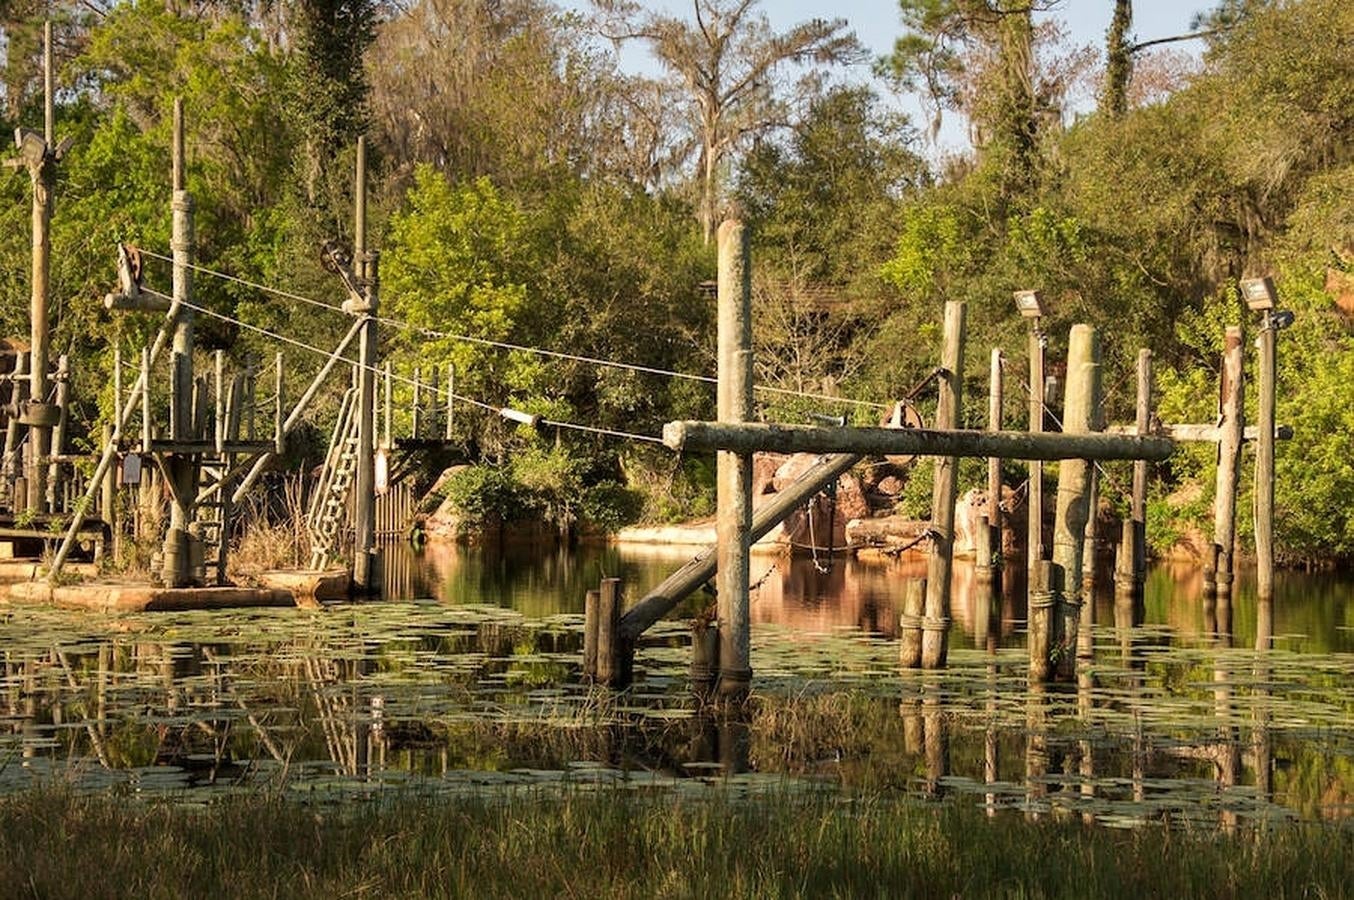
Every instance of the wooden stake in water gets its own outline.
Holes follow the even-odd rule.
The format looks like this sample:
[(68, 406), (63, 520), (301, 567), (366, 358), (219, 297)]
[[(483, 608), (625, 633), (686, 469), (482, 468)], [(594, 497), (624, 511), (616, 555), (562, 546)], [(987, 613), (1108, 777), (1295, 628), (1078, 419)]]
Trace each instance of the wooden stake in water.
[(584, 627), (583, 670), (584, 679), (590, 681), (596, 679), (598, 666), (599, 617), (600, 607), (600, 590), (593, 589), (587, 591), (585, 595)]
[[(1044, 558), (1043, 537), (1043, 466), (1041, 461), (1031, 460), (1029, 464), (1027, 502), (1027, 552), (1031, 584), (1034, 579), (1034, 570), (1038, 562)], [(1039, 327), (1039, 319), (1032, 319), (1029, 337), (1029, 432), (1036, 433), (1043, 432), (1044, 410), (1044, 336)]]
[[(1146, 500), (1148, 477), (1148, 461), (1138, 459), (1134, 464), (1130, 516), (1124, 524), (1123, 535), (1116, 574), (1116, 592), (1121, 596), (1126, 595), (1135, 602), (1142, 592), (1146, 571)], [(1141, 348), (1137, 358), (1137, 384), (1135, 434), (1142, 435), (1149, 433), (1151, 426), (1152, 404), (1152, 351)]]
[(926, 592), (926, 579), (910, 579), (904, 585), (903, 608), (900, 618), (900, 665), (904, 668), (917, 668), (921, 666), (922, 656), (922, 624)]
[[(932, 500), (932, 550), (928, 562), (927, 590), (923, 626), (922, 667), (929, 669), (943, 668), (946, 664), (950, 616), (955, 504), (957, 497), (958, 456), (936, 458)], [(962, 401), (966, 306), (961, 301), (949, 301), (945, 305), (942, 357), (943, 375), (938, 379), (939, 393), (935, 426), (936, 431), (954, 430), (959, 426)]]
[[(1000, 561), (1001, 539), (1002, 461), (1000, 457), (990, 457), (988, 461), (987, 504), (986, 509), (987, 553), (981, 552), (982, 539), (976, 561), (977, 575), (979, 579), (999, 584), (1001, 568)], [(1002, 427), (1003, 381), (1003, 357), (1000, 349), (994, 348), (991, 353), (989, 377), (988, 431), (999, 432)]]
[[(737, 700), (748, 692), (752, 674), (750, 662), (749, 558), (752, 518), (752, 453), (717, 452), (717, 596), (720, 639), (718, 691), (722, 696)], [(740, 221), (728, 220), (718, 230), (718, 288), (717, 317), (718, 383), (718, 421), (737, 424), (752, 419), (751, 275), (747, 232)]]
[(597, 610), (596, 665), (596, 678), (599, 683), (614, 687), (623, 687), (625, 667), (623, 662), (624, 646), (619, 634), (619, 624), (621, 612), (621, 581), (617, 578), (604, 578), (601, 583)]
[[(1071, 675), (1076, 670), (1074, 653), (1078, 645), (1078, 631), (1082, 616), (1084, 535), (1089, 512), (1090, 473), (1093, 463), (1084, 459), (1069, 459), (1060, 463), (1052, 559), (1063, 571), (1064, 595), (1061, 611), (1061, 646), (1064, 674)], [(1090, 432), (1099, 418), (1101, 370), (1099, 340), (1095, 329), (1088, 325), (1073, 325), (1070, 336), (1063, 420), (1063, 433), (1078, 434)]]
[[(1229, 326), (1227, 330), (1222, 374), (1220, 438), (1218, 448), (1215, 501), (1214, 541), (1212, 549), (1212, 586), (1217, 595), (1230, 597), (1233, 579), (1233, 553), (1235, 541), (1235, 522), (1236, 496), (1240, 471), (1240, 456), (1244, 426), (1243, 415), (1243, 356), (1242, 331), (1239, 326)], [(1207, 572), (1205, 573), (1205, 590), (1209, 588)]]
[(1256, 446), (1254, 499), (1255, 533), (1257, 568), (1257, 595), (1262, 600), (1273, 599), (1274, 559), (1274, 530), (1275, 450), (1277, 358), (1276, 347), (1276, 329), (1272, 312), (1267, 310), (1259, 339), (1258, 386), (1258, 432)]

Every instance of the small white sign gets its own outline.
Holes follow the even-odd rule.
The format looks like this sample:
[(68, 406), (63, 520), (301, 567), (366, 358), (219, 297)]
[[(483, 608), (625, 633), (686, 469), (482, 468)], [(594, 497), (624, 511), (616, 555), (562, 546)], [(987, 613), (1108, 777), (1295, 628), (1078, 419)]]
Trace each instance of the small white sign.
[(125, 485), (138, 485), (141, 479), (142, 461), (139, 454), (129, 453), (124, 456), (122, 462), (120, 484)]

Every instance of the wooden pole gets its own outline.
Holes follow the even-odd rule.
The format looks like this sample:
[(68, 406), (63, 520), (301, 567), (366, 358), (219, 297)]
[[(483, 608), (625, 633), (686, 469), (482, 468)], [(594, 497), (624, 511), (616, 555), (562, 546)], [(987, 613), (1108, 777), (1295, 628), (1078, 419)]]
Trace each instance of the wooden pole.
[[(936, 458), (932, 494), (932, 548), (928, 563), (927, 588), (923, 621), (922, 667), (928, 669), (944, 668), (946, 662), (950, 621), (955, 507), (957, 496), (958, 457), (952, 455)], [(944, 431), (958, 428), (962, 406), (966, 305), (959, 301), (949, 301), (945, 304), (941, 366), (945, 370), (938, 380), (939, 393), (936, 417), (936, 431)]]
[(927, 588), (926, 579), (909, 579), (904, 586), (903, 608), (900, 618), (900, 649), (899, 656), (900, 666), (904, 668), (920, 668), (922, 660), (922, 626)]
[[(1134, 461), (1132, 491), (1129, 520), (1125, 522), (1116, 575), (1116, 592), (1135, 598), (1142, 592), (1146, 571), (1146, 501), (1148, 478), (1148, 464), (1146, 460)], [(1144, 348), (1139, 351), (1137, 359), (1137, 384), (1135, 432), (1140, 435), (1147, 434), (1151, 429), (1152, 401), (1152, 351)]]
[(150, 385), (150, 348), (143, 348), (141, 360), (140, 390), (141, 412), (141, 444), (140, 453), (145, 454), (150, 452), (153, 428), (153, 415)]
[(597, 677), (599, 628), (600, 590), (592, 589), (585, 593), (583, 661), (583, 675), (585, 680), (593, 680)]
[[(717, 455), (717, 598), (720, 639), (718, 691), (723, 697), (737, 699), (745, 695), (751, 683), (750, 646), (749, 578), (752, 513), (752, 453), (719, 451)], [(731, 219), (721, 224), (718, 233), (718, 306), (717, 310), (718, 390), (718, 420), (723, 423), (744, 423), (752, 418), (751, 279), (748, 236), (743, 223)]]
[[(989, 533), (989, 548), (994, 551), (987, 560), (980, 556), (978, 563), (980, 576), (986, 569), (987, 576), (994, 584), (999, 583), (1001, 568), (1000, 562), (1002, 517), (1002, 459), (998, 457), (988, 457), (987, 518)], [(1002, 428), (1002, 412), (1004, 393), (1003, 355), (999, 348), (993, 348), (990, 359), (989, 386), (988, 431), (1000, 432)]]
[(32, 242), (30, 316), (30, 411), (45, 420), (31, 424), (27, 472), (27, 509), (39, 513), (46, 509), (47, 492), (46, 487), (48, 458), (51, 453), (52, 423), (41, 413), (47, 409), (49, 385), (50, 324), (49, 319), (50, 275), (50, 236), (53, 195), (56, 179), (56, 162), (54, 128), (54, 96), (51, 21), (44, 23), (44, 133), (42, 141), (20, 139), (19, 144), (29, 171), (32, 189)]
[[(111, 545), (108, 549), (114, 560), (120, 559), (120, 535), (117, 504), (117, 472), (110, 466), (103, 476), (101, 484), (100, 514), (108, 529)], [(112, 424), (106, 424), (103, 429), (103, 445), (107, 446), (114, 441), (114, 428)]]
[[(284, 407), (284, 369), (283, 356), (281, 352), (277, 352), (275, 358), (275, 387), (274, 410), (274, 454), (279, 455), (285, 452), (285, 424), (281, 413)], [(239, 492), (232, 498), (234, 502), (240, 502)]]
[[(1030, 582), (1034, 581), (1034, 570), (1038, 562), (1044, 558), (1043, 535), (1043, 466), (1039, 461), (1031, 460), (1029, 466), (1027, 500), (1027, 551)], [(1028, 343), (1029, 365), (1029, 416), (1028, 429), (1031, 434), (1043, 433), (1044, 411), (1044, 359), (1045, 337), (1039, 326), (1039, 318), (1032, 318)]]
[(225, 359), (223, 350), (217, 349), (214, 355), (214, 427), (213, 432), (215, 451), (218, 456), (223, 455), (227, 434), (225, 383)]
[(1098, 533), (1099, 471), (1095, 465), (1091, 464), (1088, 469), (1087, 506), (1087, 519), (1084, 527), (1082, 556), (1083, 562), (1082, 585), (1083, 596), (1089, 601), (1093, 601), (1096, 579), (1096, 549)]
[(415, 439), (420, 438), (421, 426), (421, 414), (422, 400), (421, 396), (422, 378), (422, 372), (421, 367), (415, 365), (413, 373), (412, 406), (411, 417), (411, 437)]
[(69, 421), (70, 387), (70, 369), (68, 356), (63, 354), (58, 357), (55, 393), (55, 404), (57, 411), (57, 420), (52, 432), (49, 446), (50, 452), (47, 465), (47, 492), (46, 497), (47, 509), (54, 513), (63, 511), (60, 506), (61, 488), (60, 466), (57, 460), (64, 452)]
[[(1062, 569), (1064, 594), (1061, 606), (1061, 647), (1065, 674), (1072, 675), (1075, 669), (1074, 651), (1078, 646), (1078, 632), (1083, 606), (1084, 535), (1089, 514), (1089, 491), (1092, 462), (1084, 459), (1069, 459), (1060, 463), (1053, 544), (1053, 561)], [(1099, 340), (1095, 329), (1088, 325), (1073, 325), (1069, 341), (1066, 386), (1062, 426), (1064, 434), (1084, 434), (1090, 432), (1099, 418), (1101, 373)]]
[(447, 392), (445, 414), (445, 440), (449, 441), (453, 439), (455, 420), (455, 366), (448, 363), (446, 375)]
[(383, 444), (388, 448), (393, 447), (393, 389), (392, 362), (387, 358), (383, 370), (384, 407), (383, 420)]
[(1028, 631), (1029, 677), (1032, 682), (1039, 683), (1049, 680), (1052, 673), (1052, 658), (1054, 627), (1054, 618), (1058, 609), (1063, 587), (1062, 568), (1051, 561), (1039, 560), (1032, 573), (1028, 595)]
[[(1220, 596), (1230, 596), (1233, 578), (1233, 555), (1235, 539), (1236, 494), (1239, 480), (1243, 425), (1243, 358), (1242, 331), (1239, 326), (1229, 326), (1226, 331), (1222, 378), (1220, 435), (1216, 481), (1212, 581), (1213, 591)], [(1209, 588), (1209, 573), (1205, 572), (1205, 591)]]
[(1272, 311), (1266, 311), (1263, 325), (1259, 336), (1258, 395), (1258, 438), (1256, 444), (1254, 499), (1255, 535), (1257, 566), (1257, 594), (1261, 601), (1273, 599), (1274, 554), (1275, 429), (1277, 368), (1276, 331)]
[[(174, 441), (191, 441), (192, 418), (194, 331), (194, 313), (190, 306), (193, 294), (193, 248), (194, 242), (193, 201), (185, 186), (184, 116), (181, 98), (175, 98), (173, 128), (172, 257), (172, 306), (177, 312), (172, 344), (171, 437)], [(192, 583), (189, 525), (193, 514), (192, 506), (196, 491), (196, 468), (193, 458), (176, 456), (169, 460), (169, 476), (172, 480), (169, 526), (165, 535), (163, 555), (163, 581), (168, 587), (185, 587)]]
[(621, 581), (617, 578), (604, 578), (601, 583), (598, 601), (596, 649), (596, 676), (599, 683), (613, 687), (624, 687), (624, 643), (619, 633), (619, 623), (621, 612)]
[(369, 596), (379, 593), (380, 585), (375, 563), (375, 380), (377, 357), (377, 325), (379, 277), (376, 254), (369, 253), (366, 244), (367, 212), (367, 174), (365, 137), (358, 137), (355, 185), (356, 204), (353, 259), (358, 269), (357, 275), (363, 290), (365, 303), (361, 309), (355, 310), (362, 323), (359, 341), (357, 458), (354, 488), (354, 587), (358, 592)]
[[(9, 503), (11, 513), (17, 515), (23, 510), (27, 501), (26, 491), (22, 495), (15, 488), (16, 467), (15, 457), (19, 449), (19, 422), (17, 416), (9, 416), (6, 423), (4, 445), (4, 457), (0, 464), (0, 470), (3, 474), (3, 488)], [(15, 355), (15, 365), (9, 385), (9, 399), (15, 410), (21, 406), (29, 381), (27, 377), (27, 353), (20, 352)]]

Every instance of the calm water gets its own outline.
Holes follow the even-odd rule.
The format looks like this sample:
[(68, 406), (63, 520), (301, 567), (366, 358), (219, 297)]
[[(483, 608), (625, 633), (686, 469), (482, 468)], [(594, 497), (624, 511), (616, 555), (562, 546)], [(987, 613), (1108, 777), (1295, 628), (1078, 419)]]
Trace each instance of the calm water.
[(0, 616), (4, 665), (0, 696), (0, 792), (56, 778), (86, 789), (149, 794), (188, 791), (192, 797), (269, 788), (334, 798), (397, 789), (449, 792), (608, 787), (684, 792), (727, 789), (883, 790), (937, 796), (1033, 815), (1070, 814), (1114, 825), (1185, 818), (1234, 827), (1258, 819), (1301, 818), (1354, 824), (1354, 580), (1289, 574), (1279, 579), (1270, 649), (1257, 652), (1258, 611), (1246, 578), (1231, 606), (1204, 606), (1196, 572), (1154, 569), (1139, 613), (1096, 602), (1096, 663), (1078, 684), (1030, 690), (1025, 680), (1023, 599), (978, 603), (969, 570), (959, 568), (951, 669), (941, 674), (898, 671), (895, 622), (905, 579), (921, 573), (916, 565), (840, 560), (821, 571), (810, 562), (753, 558), (755, 701), (746, 717), (725, 721), (703, 713), (688, 691), (688, 628), (676, 618), (651, 630), (638, 651), (636, 687), (618, 696), (578, 685), (583, 592), (604, 575), (621, 575), (634, 598), (690, 556), (619, 550), (498, 554), (438, 547), (418, 556), (400, 550), (387, 565), (392, 596), (412, 599), (311, 610), (270, 610), (104, 617), (55, 611), (5, 610)]

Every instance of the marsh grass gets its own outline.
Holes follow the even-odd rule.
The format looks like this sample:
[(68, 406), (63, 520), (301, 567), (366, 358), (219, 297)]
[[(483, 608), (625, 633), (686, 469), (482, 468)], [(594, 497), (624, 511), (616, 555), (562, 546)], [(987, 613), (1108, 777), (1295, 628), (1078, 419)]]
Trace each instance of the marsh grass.
[(7, 896), (70, 897), (339, 897), (792, 897), (1345, 897), (1354, 887), (1354, 829), (1295, 825), (1230, 837), (1203, 830), (1147, 828), (1123, 832), (1062, 821), (1028, 822), (1014, 814), (989, 821), (974, 807), (880, 799), (773, 795), (742, 800), (722, 793), (695, 799), (639, 794), (489, 795), (471, 800), (409, 796), (319, 807), (274, 795), (235, 798), (203, 807), (99, 795), (83, 796), (59, 789), (32, 791), (0, 799), (0, 892)]

